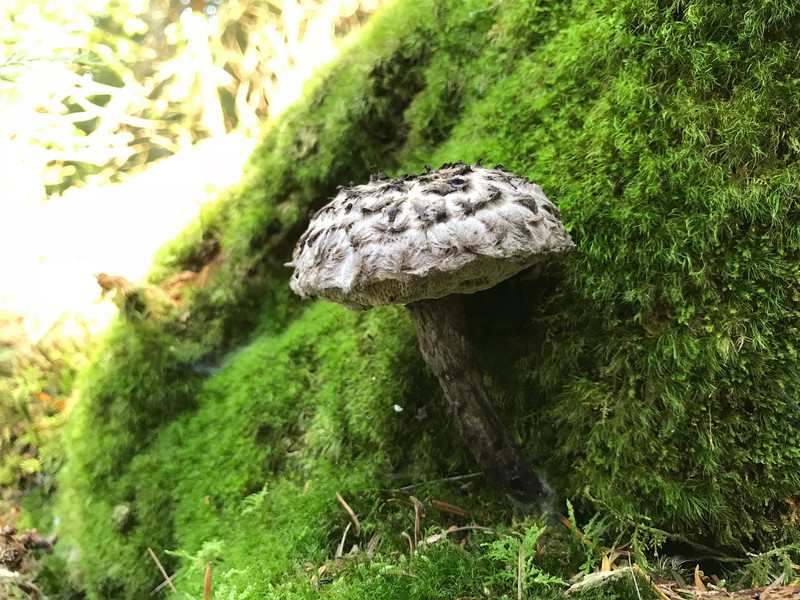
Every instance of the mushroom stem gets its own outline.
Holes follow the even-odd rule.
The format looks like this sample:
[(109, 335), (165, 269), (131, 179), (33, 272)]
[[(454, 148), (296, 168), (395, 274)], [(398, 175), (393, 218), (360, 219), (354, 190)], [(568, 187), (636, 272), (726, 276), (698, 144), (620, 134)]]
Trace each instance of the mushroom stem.
[(485, 473), (503, 492), (520, 501), (531, 502), (549, 494), (549, 488), (529, 464), (504, 424), (489, 397), (470, 345), (466, 337), (465, 319), (460, 297), (454, 294), (435, 300), (422, 300), (406, 305), (417, 331), (421, 351), (427, 363), (439, 380), (450, 412), (457, 420), (462, 437)]

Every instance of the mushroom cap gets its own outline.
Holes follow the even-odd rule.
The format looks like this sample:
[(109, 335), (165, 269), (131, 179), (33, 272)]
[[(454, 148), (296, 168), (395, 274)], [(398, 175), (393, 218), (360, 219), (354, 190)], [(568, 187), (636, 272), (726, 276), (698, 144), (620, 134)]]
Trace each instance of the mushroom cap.
[(562, 257), (575, 247), (564, 226), (559, 211), (536, 184), (503, 168), (486, 168), (457, 161), (421, 175), (406, 175), (395, 180), (382, 173), (372, 176), (367, 184), (342, 188), (334, 199), (316, 213), (295, 248), (292, 261), (286, 265), (296, 268), (289, 285), (301, 297), (318, 297), (339, 303), (353, 310), (364, 310), (375, 306), (440, 298), (453, 293), (472, 293), (489, 288), (547, 257)]

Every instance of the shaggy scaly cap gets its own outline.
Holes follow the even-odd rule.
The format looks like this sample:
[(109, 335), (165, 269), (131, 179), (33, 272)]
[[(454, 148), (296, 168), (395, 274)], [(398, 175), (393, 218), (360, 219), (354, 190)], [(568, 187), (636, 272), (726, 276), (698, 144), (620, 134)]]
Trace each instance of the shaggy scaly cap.
[(546, 257), (566, 255), (574, 246), (555, 205), (547, 199), (539, 186), (499, 166), (491, 169), (459, 162), (443, 164), (439, 170), (393, 179), (382, 173), (372, 176), (368, 184), (343, 188), (335, 198), (312, 217), (309, 227), (296, 246), (290, 266), (296, 268), (290, 286), (301, 297), (320, 297), (356, 310), (381, 305), (439, 298), (454, 293), (471, 293), (489, 288)]

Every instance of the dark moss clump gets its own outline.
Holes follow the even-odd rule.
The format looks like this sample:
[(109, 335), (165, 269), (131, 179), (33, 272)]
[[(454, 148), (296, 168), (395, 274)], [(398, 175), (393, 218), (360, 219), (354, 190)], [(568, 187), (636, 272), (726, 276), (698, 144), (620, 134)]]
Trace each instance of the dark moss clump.
[[(423, 366), (403, 311), (380, 310), (360, 317), (322, 305), (302, 315), (288, 292), (286, 261), (311, 209), (319, 208), (341, 183), (366, 181), (371, 171), (419, 172), (421, 164), (485, 158), (534, 179), (560, 207), (579, 249), (562, 266), (536, 281), (528, 274), (468, 301), (473, 334), (483, 345), (488, 378), (509, 422), (560, 495), (577, 498), (584, 490), (622, 515), (705, 542), (757, 548), (780, 539), (791, 525), (787, 499), (800, 497), (800, 372), (795, 341), (800, 324), (800, 216), (796, 199), (800, 173), (800, 34), (794, 3), (662, 2), (400, 0), (375, 18), (365, 37), (311, 83), (303, 100), (272, 125), (242, 181), (199, 227), (162, 251), (154, 281), (171, 271), (209, 265), (212, 278), (178, 312), (119, 322), (81, 386), (83, 396), (71, 422), (62, 519), (72, 531), (90, 597), (136, 597), (159, 577), (147, 562), (146, 547), (199, 549), (228, 530), (228, 565), (240, 591), (262, 574), (277, 577), (330, 550), (318, 535), (298, 528), (303, 509), (315, 514), (311, 527), (324, 527), (323, 496), (291, 504), (303, 477), (318, 477), (322, 491), (370, 486), (396, 470), (422, 477), (473, 467), (447, 427), (427, 460), (432, 437), (384, 414), (394, 403), (435, 413), (439, 393)], [(266, 482), (284, 490), (274, 501), (297, 509), (285, 520), (254, 528), (242, 510)], [(283, 538), (289, 551), (273, 563), (252, 560), (254, 548), (277, 548)], [(205, 382), (234, 347), (253, 342), (252, 348), (228, 358), (229, 368)], [(375, 369), (386, 375), (371, 394), (367, 375)]]

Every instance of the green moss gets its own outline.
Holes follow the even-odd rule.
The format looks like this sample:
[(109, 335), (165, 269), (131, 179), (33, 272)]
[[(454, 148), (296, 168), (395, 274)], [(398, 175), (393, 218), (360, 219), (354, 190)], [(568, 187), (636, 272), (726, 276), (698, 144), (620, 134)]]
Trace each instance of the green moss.
[[(800, 170), (799, 33), (794, 4), (737, 5), (711, 0), (683, 3), (634, 1), (399, 1), (378, 15), (360, 40), (309, 84), (304, 99), (270, 126), (240, 185), (185, 236), (163, 250), (153, 281), (175, 270), (212, 265), (211, 279), (172, 314), (117, 323), (80, 386), (83, 396), (70, 425), (68, 470), (63, 474), (63, 519), (79, 549), (91, 598), (138, 597), (160, 578), (144, 553), (152, 546), (171, 568), (190, 563), (162, 551), (180, 548), (193, 557), (212, 539), (223, 543), (219, 572), (236, 595), (309, 596), (301, 564), (328, 558), (341, 532), (330, 530), (333, 493), (386, 487), (393, 473), (424, 478), (475, 468), (455, 433), (444, 421), (436, 384), (420, 360), (410, 324), (400, 308), (357, 315), (321, 303), (304, 312), (288, 291), (286, 261), (311, 209), (319, 208), (341, 183), (365, 180), (370, 171), (421, 171), (421, 164), (484, 157), (534, 179), (559, 206), (579, 248), (562, 266), (551, 265), (539, 280), (529, 273), (467, 300), (469, 322), (493, 393), (516, 436), (562, 497), (581, 498), (583, 490), (626, 517), (713, 544), (770, 545), (790, 532), (786, 500), (800, 494), (800, 375), (795, 344), (799, 322), (800, 226), (795, 198)], [(388, 577), (374, 588), (375, 597), (422, 597), (428, 583)], [(423, 406), (430, 420), (415, 420)]]
[[(692, 530), (691, 522), (717, 541), (770, 533), (779, 522), (768, 523), (756, 516), (798, 491), (797, 366), (792, 338), (799, 319), (794, 291), (798, 263), (797, 212), (789, 191), (798, 182), (794, 151), (779, 141), (793, 133), (798, 104), (786, 94), (785, 81), (797, 68), (785, 52), (793, 27), (788, 15), (731, 11), (713, 2), (683, 10), (660, 9), (656, 3), (638, 2), (589, 15), (524, 60), (462, 126), (440, 152), (490, 140), (489, 155), (519, 157), (511, 164), (539, 181), (565, 212), (579, 248), (550, 304), (537, 310), (550, 341), (530, 354), (528, 377), (548, 391), (547, 414), (559, 433), (555, 455), (549, 452), (550, 470), (572, 494), (586, 486), (623, 511), (654, 516), (668, 530)], [(756, 37), (756, 21), (775, 33), (771, 41)]]
[[(271, 558), (260, 571), (276, 578), (304, 554), (299, 549), (292, 553), (291, 530), (299, 536), (296, 542), (305, 551), (314, 547), (323, 561), (325, 518), (335, 507), (335, 492), (370, 487), (399, 469), (429, 471), (437, 467), (437, 457), (431, 452), (435, 440), (449, 439), (454, 446), (457, 434), (444, 424), (443, 406), (431, 406), (424, 424), (414, 416), (438, 391), (432, 378), (423, 375), (413, 329), (402, 309), (387, 309), (362, 315), (320, 302), (277, 337), (264, 336), (240, 352), (218, 373), (194, 389), (196, 410), (174, 420), (148, 449), (139, 451), (124, 470), (101, 460), (74, 476), (94, 479), (69, 482), (93, 489), (94, 512), (84, 525), (105, 543), (82, 547), (84, 561), (108, 564), (101, 577), (86, 583), (102, 597), (114, 590), (115, 598), (126, 597), (124, 590), (138, 590), (157, 585), (158, 574), (153, 565), (140, 559), (148, 546), (159, 552), (179, 546), (194, 553), (208, 540), (222, 538), (230, 549), (224, 563), (230, 567), (252, 563), (246, 558), (256, 551)], [(95, 440), (71, 440), (75, 452), (104, 447)], [(253, 535), (254, 528), (267, 533), (271, 527), (281, 532), (280, 536)], [(101, 468), (116, 469), (116, 478), (102, 477)], [(252, 507), (262, 488), (269, 493)], [(173, 568), (176, 559), (163, 558), (166, 565)], [(319, 515), (316, 527), (308, 515)], [(393, 405), (405, 408), (399, 414)], [(68, 469), (65, 479), (76, 472)]]

